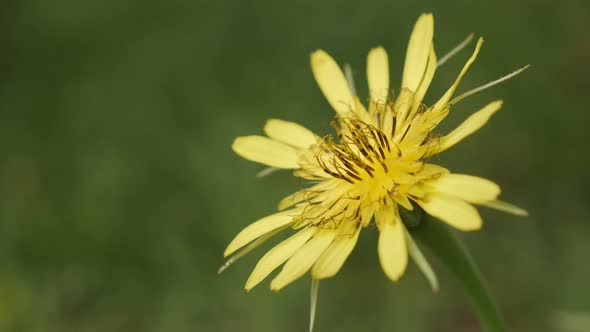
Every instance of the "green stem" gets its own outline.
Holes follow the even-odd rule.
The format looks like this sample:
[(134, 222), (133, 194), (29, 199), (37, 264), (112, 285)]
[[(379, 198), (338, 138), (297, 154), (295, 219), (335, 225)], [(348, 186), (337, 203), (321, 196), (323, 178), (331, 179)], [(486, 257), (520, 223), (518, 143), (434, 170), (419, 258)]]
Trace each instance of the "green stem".
[(429, 216), (423, 212), (422, 221), (419, 226), (410, 230), (412, 235), (429, 248), (432, 253), (443, 263), (457, 280), (470, 299), (483, 328), (487, 332), (502, 332), (507, 331), (504, 321), (495, 303), (488, 290), (483, 277), (472, 257), (467, 249), (463, 244), (444, 223)]

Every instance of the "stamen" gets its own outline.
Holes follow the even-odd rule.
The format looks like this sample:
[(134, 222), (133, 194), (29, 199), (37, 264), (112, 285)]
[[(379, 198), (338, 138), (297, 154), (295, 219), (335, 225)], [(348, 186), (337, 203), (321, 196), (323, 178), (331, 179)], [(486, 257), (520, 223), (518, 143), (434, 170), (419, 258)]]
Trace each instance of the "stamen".
[(380, 142), (383, 147), (384, 144), (387, 148), (388, 152), (391, 152), (391, 147), (390, 149), (389, 141), (386, 136), (382, 132), (378, 131), (377, 130), (377, 134), (379, 138)]
[(370, 167), (371, 166), (366, 165), (364, 169), (368, 174), (371, 178), (374, 178), (374, 176), (372, 172), (373, 171), (375, 170)]
[(387, 136), (377, 128), (371, 125), (365, 123), (355, 118), (340, 118), (339, 123), (334, 125), (341, 142), (337, 143), (330, 137), (325, 137), (320, 149), (332, 155), (326, 161), (316, 154), (316, 159), (319, 166), (328, 174), (336, 178), (344, 180), (352, 184), (356, 181), (363, 181), (359, 171), (364, 170), (369, 176), (373, 178), (374, 164), (379, 163), (387, 174), (388, 168), (385, 161), (392, 148)]
[(530, 65), (527, 65), (513, 72), (498, 79), (468, 91), (451, 100), (449, 104), (453, 105), (457, 103), (467, 97), (481, 91), (503, 82), (510, 79), (519, 74), (530, 67)]
[(391, 137), (394, 137), (395, 133), (395, 129), (397, 125), (397, 116), (395, 116), (395, 113), (394, 113), (392, 126), (390, 134)]
[(437, 64), (437, 68), (441, 66), (447, 61), (462, 50), (470, 43), (474, 36), (473, 32), (467, 36), (468, 37), (438, 60)]

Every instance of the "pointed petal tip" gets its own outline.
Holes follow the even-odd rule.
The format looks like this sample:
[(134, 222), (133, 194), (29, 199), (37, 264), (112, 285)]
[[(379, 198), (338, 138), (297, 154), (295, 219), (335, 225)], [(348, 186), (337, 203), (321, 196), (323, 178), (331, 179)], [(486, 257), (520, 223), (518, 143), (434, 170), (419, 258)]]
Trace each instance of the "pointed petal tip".
[(379, 46), (370, 50), (367, 57), (367, 76), (370, 99), (374, 101), (384, 101), (387, 99), (389, 92), (389, 62), (387, 53), (383, 47)]
[[(388, 68), (388, 62), (387, 64), (388, 57), (387, 53), (384, 47), (380, 45), (370, 49), (370, 50), (367, 57), (369, 61), (376, 58), (385, 59), (385, 63)], [(389, 73), (386, 74), (389, 75)]]
[(270, 287), (271, 291), (276, 292), (280, 291), (284, 286), (284, 285), (279, 284), (273, 280), (270, 285)]
[(483, 222), (481, 216), (475, 207), (471, 204), (462, 199), (444, 194), (430, 193), (421, 201), (417, 201), (427, 214), (443, 222), (460, 231), (465, 232), (475, 231), (481, 229)]
[(421, 24), (422, 24), (426, 25), (430, 27), (430, 29), (433, 29), (434, 23), (434, 18), (432, 13), (424, 13), (420, 15), (416, 22), (416, 25)]
[(378, 255), (381, 267), (384, 272), (389, 279), (396, 282), (403, 276), (407, 268), (408, 260), (408, 254), (403, 225), (396, 211), (392, 219), (386, 219), (390, 216), (384, 216), (380, 217), (382, 225), (379, 232), (378, 247)]
[(236, 146), (240, 144), (239, 142), (242, 138), (241, 135), (240, 137), (236, 137), (232, 142), (232, 143), (231, 147), (233, 151), (237, 153), (236, 148)]
[(431, 52), (434, 32), (434, 23), (432, 14), (422, 14), (417, 20), (410, 35), (410, 37), (406, 51), (406, 57), (402, 77), (402, 88), (407, 88), (412, 91), (416, 92), (422, 80), (427, 67), (429, 56)]
[(433, 15), (430, 11), (429, 13), (424, 13), (419, 16), (418, 20), (432, 20), (433, 22)]
[(369, 54), (378, 53), (383, 52), (384, 53), (386, 52), (383, 46), (379, 45), (380, 46), (373, 47), (369, 52)]
[(231, 253), (235, 251), (234, 249), (233, 251), (231, 247), (230, 249), (231, 242), (230, 245), (228, 245), (224, 251), (223, 256), (225, 258), (227, 258)]
[(483, 222), (482, 222), (478, 224), (473, 226), (474, 227), (468, 227), (461, 229), (461, 231), (468, 232), (473, 232), (481, 230), (483, 226)]
[(268, 118), (265, 123), (264, 128), (265, 129), (272, 125), (274, 123), (282, 121), (282, 120), (274, 118)]
[(312, 67), (312, 71), (318, 66), (324, 63), (330, 59), (331, 59), (331, 57), (327, 52), (322, 49), (318, 49), (310, 53), (310, 63)]
[(310, 53), (310, 58), (312, 62), (319, 60), (323, 57), (328, 56), (327, 52), (326, 52), (322, 49), (318, 49)]
[(503, 105), (504, 101), (502, 100), (496, 100), (492, 102), (489, 104), (494, 105), (493, 108), (497, 108), (499, 110)]
[(344, 116), (349, 115), (352, 110), (354, 113), (354, 105), (353, 92), (342, 69), (334, 59), (327, 53), (322, 50), (317, 50), (311, 54), (310, 63), (313, 75), (317, 84), (331, 106), (339, 115)]
[(244, 286), (244, 290), (246, 290), (248, 292), (254, 288), (257, 284), (258, 283), (252, 283), (252, 282), (249, 278)]
[(387, 275), (387, 276), (390, 280), (394, 282), (398, 282), (401, 278), (403, 276), (403, 272), (398, 275), (388, 274)]
[[(483, 220), (481, 216), (480, 217), (479, 212), (477, 212), (477, 218), (473, 220), (473, 223), (471, 224), (460, 225), (459, 227), (456, 225), (450, 225), (454, 228), (462, 232), (475, 232), (481, 230), (483, 227)], [(474, 206), (473, 209), (477, 211)]]

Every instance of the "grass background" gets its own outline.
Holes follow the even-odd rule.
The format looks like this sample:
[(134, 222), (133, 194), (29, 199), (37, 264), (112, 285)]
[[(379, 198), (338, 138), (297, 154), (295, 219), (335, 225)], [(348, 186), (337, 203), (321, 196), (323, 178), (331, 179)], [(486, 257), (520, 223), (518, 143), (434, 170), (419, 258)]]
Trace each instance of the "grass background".
[[(486, 221), (483, 232), (462, 235), (482, 269), (513, 331), (590, 331), (583, 315), (589, 314), (590, 176), (588, 170), (588, 78), (590, 74), (590, 4), (586, 1), (404, 1), (203, 1), (173, 0), (165, 2), (130, 0), (77, 1), (63, 0), (3, 0), (0, 11), (0, 331), (306, 331), (310, 282), (304, 278), (277, 294), (270, 292), (266, 282), (248, 294), (241, 289), (256, 261), (271, 244), (252, 253), (218, 277), (224, 246), (247, 224), (274, 211), (279, 198), (306, 185), (284, 173), (257, 180), (254, 176), (262, 167), (239, 158), (229, 149), (234, 136), (260, 133), (269, 116), (299, 122), (319, 133), (328, 133), (333, 114), (313, 80), (307, 59), (311, 51), (322, 47), (340, 61), (352, 64), (361, 96), (366, 98), (365, 59), (368, 49), (382, 44), (390, 54), (392, 83), (398, 89), (407, 40), (415, 19), (423, 12), (435, 13), (435, 48), (441, 56), (472, 31), (486, 38), (482, 52), (458, 91), (462, 92), (530, 63), (532, 67), (520, 77), (466, 100), (455, 108), (447, 129), (493, 99), (502, 98), (506, 105), (483, 130), (434, 161), (457, 171), (494, 179), (503, 186), (503, 198), (529, 209), (530, 217), (523, 219), (487, 210), (482, 212)], [(442, 266), (435, 262), (442, 288), (435, 296), (413, 265), (399, 284), (390, 283), (381, 272), (376, 255), (376, 229), (368, 229), (338, 277), (321, 284), (317, 331), (478, 331), (477, 323), (466, 299)], [(425, 102), (432, 103), (450, 84), (472, 51), (466, 50), (439, 69)], [(562, 312), (583, 314), (564, 321), (555, 318)]]

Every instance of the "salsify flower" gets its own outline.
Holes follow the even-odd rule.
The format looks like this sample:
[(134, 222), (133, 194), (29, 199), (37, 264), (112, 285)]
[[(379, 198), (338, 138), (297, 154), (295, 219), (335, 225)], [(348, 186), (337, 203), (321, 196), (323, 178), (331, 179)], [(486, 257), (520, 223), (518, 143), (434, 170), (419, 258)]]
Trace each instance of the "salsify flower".
[(224, 253), (225, 257), (234, 254), (221, 270), (269, 238), (286, 229), (293, 229), (295, 234), (278, 244), (262, 257), (246, 282), (245, 289), (250, 290), (283, 264), (282, 271), (271, 281), (271, 289), (278, 291), (310, 271), (317, 291), (317, 281), (334, 276), (341, 268), (355, 246), (362, 230), (374, 222), (379, 230), (378, 255), (383, 271), (389, 279), (396, 281), (403, 275), (410, 255), (433, 282), (432, 271), (409, 234), (400, 216), (400, 210), (419, 209), (461, 231), (473, 231), (482, 228), (482, 219), (474, 205), (486, 206), (520, 215), (527, 214), (524, 210), (498, 200), (500, 189), (494, 182), (480, 177), (453, 173), (447, 169), (429, 162), (430, 157), (446, 150), (481, 128), (501, 108), (502, 100), (491, 102), (467, 118), (463, 123), (446, 135), (435, 135), (433, 130), (447, 116), (454, 105), (465, 97), (516, 75), (525, 68), (454, 98), (455, 92), (461, 80), (478, 55), (483, 41), (480, 37), (473, 53), (450, 88), (431, 106), (424, 105), (423, 100), (439, 64), (433, 45), (433, 16), (425, 13), (417, 21), (410, 38), (404, 66), (400, 93), (394, 98), (390, 93), (388, 56), (382, 47), (370, 50), (367, 60), (367, 75), (369, 90), (368, 108), (355, 95), (353, 86), (336, 62), (325, 51), (319, 50), (311, 54), (312, 72), (321, 90), (336, 113), (336, 119), (333, 123), (337, 136), (320, 137), (299, 124), (276, 119), (269, 120), (264, 127), (266, 136), (245, 136), (236, 139), (232, 147), (239, 156), (274, 168), (294, 170), (294, 175), (310, 181), (311, 185), (282, 199), (278, 206), (279, 212), (258, 220), (245, 228), (230, 243)]

